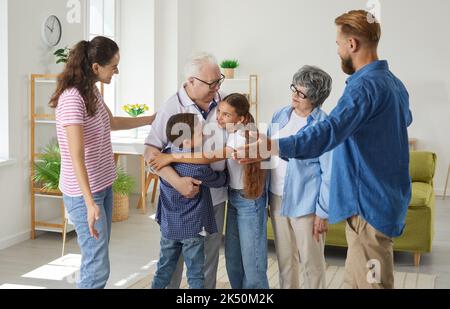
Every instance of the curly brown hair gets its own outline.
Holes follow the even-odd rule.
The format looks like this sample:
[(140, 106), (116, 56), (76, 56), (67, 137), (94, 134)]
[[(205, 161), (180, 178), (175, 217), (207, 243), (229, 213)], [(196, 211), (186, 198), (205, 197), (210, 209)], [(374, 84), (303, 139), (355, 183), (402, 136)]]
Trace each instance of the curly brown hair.
[[(265, 185), (266, 171), (261, 168), (261, 163), (259, 162), (244, 165), (244, 175), (243, 180), (245, 197), (249, 199), (256, 199), (262, 195)], [(251, 142), (250, 131), (258, 132), (254, 119), (250, 111), (250, 105), (246, 96), (238, 93), (233, 93), (224, 98), (223, 101), (224, 101), (234, 108), (238, 116), (245, 117), (243, 125), (245, 126), (245, 132), (246, 144)]]
[(68, 61), (63, 72), (59, 75), (56, 90), (50, 99), (49, 106), (53, 108), (57, 107), (59, 98), (64, 91), (70, 88), (76, 88), (84, 100), (87, 112), (90, 117), (94, 115), (97, 111), (97, 97), (95, 91), (95, 85), (97, 78), (92, 68), (93, 63), (98, 63), (101, 67), (110, 63), (114, 56), (118, 53), (119, 49), (118, 45), (112, 40), (105, 37), (99, 36), (90, 41), (82, 41), (76, 44), (70, 51)]

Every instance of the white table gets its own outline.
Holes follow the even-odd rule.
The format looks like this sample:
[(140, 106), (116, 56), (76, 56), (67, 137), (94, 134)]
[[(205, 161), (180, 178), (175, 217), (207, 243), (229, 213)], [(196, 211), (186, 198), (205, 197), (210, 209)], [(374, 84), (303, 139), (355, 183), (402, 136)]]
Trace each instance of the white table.
[(117, 164), (118, 160), (121, 155), (135, 155), (140, 156), (140, 160), (141, 196), (138, 203), (137, 207), (144, 215), (146, 212), (146, 197), (148, 188), (152, 180), (155, 180), (152, 194), (152, 201), (154, 204), (158, 182), (158, 176), (154, 174), (145, 171), (145, 161), (144, 157), (145, 145), (144, 146), (145, 139), (141, 138), (120, 137), (112, 135), (112, 146), (116, 164)]

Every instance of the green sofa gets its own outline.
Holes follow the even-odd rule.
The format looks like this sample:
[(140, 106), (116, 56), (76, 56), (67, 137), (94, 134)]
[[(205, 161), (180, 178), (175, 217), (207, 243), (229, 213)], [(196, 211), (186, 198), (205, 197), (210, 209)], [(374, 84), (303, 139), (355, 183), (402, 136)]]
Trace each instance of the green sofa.
[[(421, 254), (431, 252), (434, 233), (435, 197), (433, 185), (433, 178), (435, 173), (436, 161), (436, 154), (429, 152), (411, 152), (410, 161), (410, 172), (412, 180), (412, 196), (406, 218), (406, 225), (403, 234), (399, 237), (394, 239), (394, 250), (414, 253), (414, 265), (418, 266), (420, 262), (420, 258)], [(326, 236), (326, 245), (343, 247), (347, 247), (345, 235), (345, 221), (329, 226), (329, 230)], [(270, 219), (268, 220), (268, 238), (272, 240), (274, 236), (272, 229)]]

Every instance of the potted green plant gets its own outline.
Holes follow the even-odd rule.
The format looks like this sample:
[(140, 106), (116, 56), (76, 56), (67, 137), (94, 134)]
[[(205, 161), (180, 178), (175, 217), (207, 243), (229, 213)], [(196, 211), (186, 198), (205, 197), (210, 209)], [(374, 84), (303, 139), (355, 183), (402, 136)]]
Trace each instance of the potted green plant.
[(56, 64), (63, 63), (67, 63), (68, 57), (69, 57), (70, 49), (67, 47), (63, 48), (61, 48), (57, 50), (54, 52), (54, 56), (56, 56), (57, 62), (56, 60)]
[(223, 70), (223, 72), (226, 78), (233, 79), (234, 77), (234, 73), (235, 69), (239, 66), (239, 64), (238, 60), (232, 59), (226, 59), (221, 62), (220, 66)]
[(117, 168), (117, 177), (113, 185), (113, 198), (114, 202), (113, 209), (113, 216), (112, 221), (115, 222), (123, 221), (128, 219), (129, 213), (129, 196), (132, 192), (135, 186), (135, 181), (133, 177), (129, 175), (121, 168)]
[(58, 190), (61, 164), (60, 149), (56, 141), (52, 141), (44, 148), (42, 154), (40, 154), (37, 160), (34, 165), (35, 171), (33, 177), (34, 181), (38, 187), (45, 191), (53, 191)]

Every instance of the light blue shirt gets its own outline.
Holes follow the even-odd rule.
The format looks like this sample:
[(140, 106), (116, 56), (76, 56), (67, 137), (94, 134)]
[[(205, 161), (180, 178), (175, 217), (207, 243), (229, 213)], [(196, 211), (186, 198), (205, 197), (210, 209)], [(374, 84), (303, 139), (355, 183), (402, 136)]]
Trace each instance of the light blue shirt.
[[(327, 152), (316, 158), (303, 160), (297, 159), (290, 159), (280, 156), (280, 158), (288, 162), (284, 184), (282, 203), (281, 216), (292, 217), (299, 217), (314, 214), (324, 219), (328, 219), (328, 213), (329, 191), (331, 171), (332, 152)], [(282, 109), (274, 114), (268, 130), (268, 136), (275, 137), (279, 131), (287, 125), (293, 112), (293, 108), (289, 106)], [(328, 116), (320, 108), (316, 108), (307, 118), (307, 125), (298, 132), (307, 130)], [(270, 173), (268, 173), (269, 177), (267, 184), (270, 184)]]

